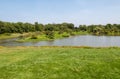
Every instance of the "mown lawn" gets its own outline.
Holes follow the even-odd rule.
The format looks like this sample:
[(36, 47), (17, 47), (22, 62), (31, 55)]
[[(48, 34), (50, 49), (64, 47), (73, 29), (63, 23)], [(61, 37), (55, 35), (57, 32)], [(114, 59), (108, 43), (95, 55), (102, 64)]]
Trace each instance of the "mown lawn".
[(120, 79), (120, 48), (86, 48), (68, 47), (0, 47), (0, 79)]

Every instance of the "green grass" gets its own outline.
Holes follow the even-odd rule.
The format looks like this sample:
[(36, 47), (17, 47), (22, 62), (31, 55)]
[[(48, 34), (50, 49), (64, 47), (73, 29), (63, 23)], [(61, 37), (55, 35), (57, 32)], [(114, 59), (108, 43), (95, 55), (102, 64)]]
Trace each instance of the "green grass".
[(0, 79), (120, 79), (120, 48), (114, 48), (116, 47), (110, 48), (94, 48), (86, 47), (82, 48), (76, 47), (0, 47)]

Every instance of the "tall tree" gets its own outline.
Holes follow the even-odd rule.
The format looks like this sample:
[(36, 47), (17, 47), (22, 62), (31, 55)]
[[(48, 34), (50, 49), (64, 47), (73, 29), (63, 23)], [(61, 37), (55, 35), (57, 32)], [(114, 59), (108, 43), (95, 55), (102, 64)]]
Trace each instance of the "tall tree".
[(35, 22), (35, 29), (36, 31), (40, 31), (39, 25), (38, 22)]

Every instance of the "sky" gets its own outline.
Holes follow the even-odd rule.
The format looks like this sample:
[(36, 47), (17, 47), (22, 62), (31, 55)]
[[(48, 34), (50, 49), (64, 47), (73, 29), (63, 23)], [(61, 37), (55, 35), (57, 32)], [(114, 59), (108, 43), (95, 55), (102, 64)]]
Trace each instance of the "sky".
[(0, 19), (1, 21), (14, 22), (28, 22), (32, 23), (37, 22), (45, 24), (50, 23), (64, 23), (62, 22), (74, 23), (76, 26), (80, 24), (84, 24), (88, 25), (95, 24), (106, 24), (110, 23), (113, 24), (115, 23), (120, 24), (120, 0), (0, 0)]

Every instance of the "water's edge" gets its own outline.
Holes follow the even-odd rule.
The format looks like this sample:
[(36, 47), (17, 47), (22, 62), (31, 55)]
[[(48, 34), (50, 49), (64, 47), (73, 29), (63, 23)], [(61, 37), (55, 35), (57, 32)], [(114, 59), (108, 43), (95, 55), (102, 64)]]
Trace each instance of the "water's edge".
[(19, 43), (21, 42), (17, 42), (15, 41), (19, 38), (8, 39), (4, 40), (0, 40), (0, 46), (82, 46), (97, 47), (120, 47), (120, 42), (119, 44), (120, 38), (120, 36), (100, 36), (86, 35), (81, 35), (83, 36), (79, 35), (81, 36), (72, 36), (68, 38), (59, 39), (51, 41), (46, 41), (32, 42), (25, 42)]

